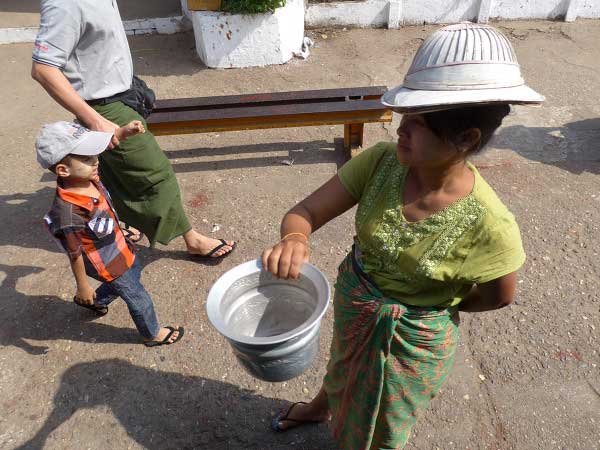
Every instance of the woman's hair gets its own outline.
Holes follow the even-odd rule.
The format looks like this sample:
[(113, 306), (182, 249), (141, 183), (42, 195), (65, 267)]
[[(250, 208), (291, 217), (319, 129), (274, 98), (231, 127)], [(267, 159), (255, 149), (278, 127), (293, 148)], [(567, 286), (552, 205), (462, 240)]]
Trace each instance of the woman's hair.
[(493, 104), (489, 105), (471, 106), (422, 114), (427, 125), (437, 137), (449, 143), (458, 144), (462, 134), (469, 129), (476, 128), (480, 130), (481, 134), (481, 138), (477, 146), (469, 150), (469, 153), (475, 153), (481, 150), (489, 141), (496, 130), (501, 124), (505, 116), (509, 114), (510, 110), (510, 106), (506, 104)]

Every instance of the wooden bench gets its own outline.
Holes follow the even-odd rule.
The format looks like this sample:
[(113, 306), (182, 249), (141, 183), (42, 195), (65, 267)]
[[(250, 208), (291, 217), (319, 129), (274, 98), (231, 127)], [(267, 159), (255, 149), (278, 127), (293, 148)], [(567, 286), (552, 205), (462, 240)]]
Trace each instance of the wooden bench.
[(157, 100), (153, 111), (147, 119), (148, 128), (155, 136), (166, 135), (260, 129), (344, 124), (344, 148), (350, 158), (362, 147), (364, 123), (391, 122), (393, 113), (380, 103), (380, 98), (387, 88), (383, 86), (373, 87), (363, 87), (239, 95)]

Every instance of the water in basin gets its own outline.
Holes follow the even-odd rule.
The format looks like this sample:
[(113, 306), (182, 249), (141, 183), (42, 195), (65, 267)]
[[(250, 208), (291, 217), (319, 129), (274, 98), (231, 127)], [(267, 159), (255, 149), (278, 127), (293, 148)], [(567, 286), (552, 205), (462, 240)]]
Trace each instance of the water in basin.
[(283, 284), (273, 284), (247, 290), (231, 303), (225, 317), (225, 322), (228, 328), (238, 334), (251, 337), (269, 337), (284, 334), (298, 327), (310, 317), (316, 308), (317, 300), (308, 292), (299, 286)]

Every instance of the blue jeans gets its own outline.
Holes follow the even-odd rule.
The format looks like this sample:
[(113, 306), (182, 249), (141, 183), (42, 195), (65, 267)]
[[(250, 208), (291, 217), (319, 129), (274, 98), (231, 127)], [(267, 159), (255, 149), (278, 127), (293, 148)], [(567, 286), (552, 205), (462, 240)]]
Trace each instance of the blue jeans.
[(153, 339), (158, 333), (160, 329), (151, 298), (140, 281), (141, 271), (141, 267), (136, 256), (133, 266), (115, 280), (102, 283), (96, 291), (96, 298), (95, 303), (99, 306), (107, 306), (120, 296), (126, 302), (131, 316), (140, 334), (147, 339)]

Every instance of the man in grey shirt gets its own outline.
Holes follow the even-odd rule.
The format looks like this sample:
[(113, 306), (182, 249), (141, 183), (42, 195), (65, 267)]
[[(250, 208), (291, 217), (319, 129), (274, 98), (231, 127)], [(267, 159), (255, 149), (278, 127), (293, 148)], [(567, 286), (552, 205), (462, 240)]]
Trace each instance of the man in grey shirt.
[[(34, 45), (32, 75), (59, 104), (76, 116), (79, 121), (92, 130), (110, 132), (134, 120), (144, 120), (138, 113), (120, 101), (105, 102), (101, 100), (127, 91), (131, 86), (133, 75), (132, 59), (116, 0), (42, 0), (40, 30)], [(197, 258), (220, 258), (232, 253), (235, 242), (213, 239), (199, 233), (192, 228), (183, 210), (179, 188), (171, 165), (151, 133), (147, 132), (119, 143), (117, 138), (113, 137), (110, 151), (104, 152), (100, 159), (100, 174), (114, 201), (115, 206), (122, 220), (145, 233), (152, 246), (157, 242), (168, 244), (174, 237), (183, 236), (189, 253)]]
[(81, 0), (77, 2), (56, 0), (42, 2), (42, 9), (40, 29), (34, 45), (33, 61), (55, 67), (61, 70), (75, 91), (85, 100), (105, 98), (129, 90), (133, 74), (133, 66), (130, 51), (116, 1), (106, 0), (97, 1)]

